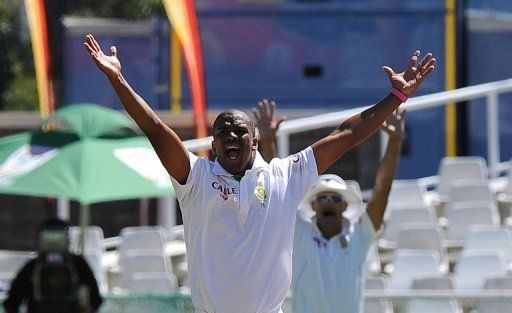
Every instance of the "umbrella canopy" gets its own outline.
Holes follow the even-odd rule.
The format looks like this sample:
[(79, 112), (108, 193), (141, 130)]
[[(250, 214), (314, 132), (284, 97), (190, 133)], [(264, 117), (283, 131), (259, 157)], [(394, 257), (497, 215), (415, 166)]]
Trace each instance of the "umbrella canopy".
[(41, 129), (32, 133), (24, 133), (0, 139), (0, 193), (50, 197), (65, 197), (79, 202), (85, 205), (97, 202), (157, 196), (172, 195), (172, 187), (168, 175), (146, 137), (139, 136), (140, 130), (122, 113), (89, 105), (81, 106), (77, 105), (58, 111), (42, 123)]

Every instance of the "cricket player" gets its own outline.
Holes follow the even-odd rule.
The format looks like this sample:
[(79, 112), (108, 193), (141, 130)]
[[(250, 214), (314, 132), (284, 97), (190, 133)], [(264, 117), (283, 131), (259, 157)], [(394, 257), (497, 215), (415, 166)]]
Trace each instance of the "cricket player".
[(420, 51), (415, 51), (404, 73), (395, 73), (390, 67), (384, 67), (393, 88), (379, 103), (341, 123), (333, 133), (300, 152), (284, 159), (275, 159), (267, 164), (257, 151), (258, 145), (253, 121), (246, 113), (233, 109), (221, 113), (214, 122), (212, 147), (217, 157), (213, 162), (188, 152), (175, 132), (161, 121), (146, 102), (133, 90), (122, 74), (116, 48), (111, 46), (109, 55), (104, 54), (100, 46), (92, 35), (88, 35), (84, 44), (92, 59), (107, 78), (129, 114), (148, 137), (163, 165), (170, 174), (183, 216), (191, 293), (197, 313), (279, 313), (291, 281), (293, 238), (297, 207), (308, 189), (326, 169), (342, 155), (363, 141), (376, 131), (389, 115), (417, 90), (434, 68), (435, 60), (429, 53), (419, 62)]

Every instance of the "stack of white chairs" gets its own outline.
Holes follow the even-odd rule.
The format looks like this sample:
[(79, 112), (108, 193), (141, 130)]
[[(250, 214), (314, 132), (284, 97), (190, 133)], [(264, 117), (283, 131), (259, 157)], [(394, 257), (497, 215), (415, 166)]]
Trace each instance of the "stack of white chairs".
[(146, 291), (146, 286), (150, 285), (152, 280), (163, 287), (159, 290), (153, 290), (157, 292), (164, 290), (176, 290), (177, 286), (177, 280), (173, 272), (172, 267), (171, 260), (165, 255), (164, 246), (166, 235), (164, 228), (158, 226), (156, 227), (130, 227), (124, 228), (121, 232), (122, 242), (120, 248), (120, 261), (121, 273), (120, 284), (122, 288), (132, 291)]
[[(97, 226), (88, 226), (84, 232), (84, 237), (83, 248), (81, 253), (84, 257), (93, 271), (95, 277), (99, 285), (100, 292), (105, 293), (108, 291), (108, 287), (106, 271), (104, 264), (105, 253), (105, 249), (103, 245), (104, 235), (102, 229)], [(70, 241), (70, 251), (76, 253), (80, 253), (81, 229), (80, 227), (70, 227), (68, 232)]]
[(447, 157), (443, 158), (440, 164), (439, 171), (438, 171), (440, 179), (438, 186), (437, 185), (438, 200), (442, 202), (447, 202), (449, 199), (449, 190), (454, 184), (461, 181), (470, 182), (488, 182), (488, 173), (485, 159), (481, 157), (476, 157), (473, 156), (469, 157)]
[(438, 253), (434, 251), (422, 250), (397, 250), (394, 256), (393, 265), (390, 281), (390, 289), (396, 291), (400, 291), (409, 290), (412, 286), (413, 280), (421, 278), (432, 277), (439, 277), (443, 275), (440, 269), (439, 264), (441, 263), (441, 259)]
[[(393, 309), (392, 302), (388, 300), (376, 300), (368, 299), (365, 299), (364, 310), (365, 313), (393, 313)], [(386, 277), (381, 275), (375, 275), (367, 276), (365, 280), (365, 289), (375, 291), (375, 290), (384, 291), (389, 290), (388, 286), (388, 282)]]
[(445, 238), (446, 245), (449, 247), (462, 247), (466, 240), (470, 229), (473, 226), (499, 226), (500, 222), (499, 214), (496, 206), (490, 203), (465, 203), (461, 202), (459, 203), (448, 204), (445, 210), (446, 227)]
[[(501, 297), (498, 299), (482, 299), (476, 302), (476, 308), (478, 313), (507, 313), (511, 312), (512, 304), (512, 300), (509, 298), (505, 298)], [(500, 276), (498, 277), (492, 277), (485, 280), (484, 286), (484, 290), (489, 291), (500, 292), (504, 292), (512, 293), (512, 276)]]
[(6, 292), (10, 287), (11, 282), (14, 278), (18, 272), (31, 258), (35, 257), (35, 254), (29, 252), (13, 251), (0, 251), (0, 292)]
[[(429, 313), (433, 312), (440, 313), (462, 313), (462, 308), (455, 299), (419, 299), (408, 301), (405, 310), (406, 313)], [(415, 279), (412, 284), (411, 289), (416, 290), (429, 290), (433, 291), (438, 290), (453, 290), (454, 286), (451, 277), (430, 277), (432, 278)]]
[(504, 253), (502, 251), (490, 250), (470, 250), (466, 251), (463, 251), (456, 265), (455, 276), (454, 275), (456, 289), (462, 291), (479, 291), (483, 289), (485, 281), (487, 278), (506, 275), (507, 269)]

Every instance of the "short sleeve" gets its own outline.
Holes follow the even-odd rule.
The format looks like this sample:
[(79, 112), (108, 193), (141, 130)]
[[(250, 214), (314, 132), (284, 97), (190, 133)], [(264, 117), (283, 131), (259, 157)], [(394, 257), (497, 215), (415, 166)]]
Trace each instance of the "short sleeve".
[(314, 153), (311, 147), (309, 147), (284, 159), (275, 159), (271, 162), (271, 166), (275, 166), (284, 183), (286, 186), (286, 198), (284, 202), (297, 209), (308, 188), (318, 179), (318, 172)]
[(201, 168), (205, 160), (196, 156), (196, 155), (188, 151), (189, 155), (190, 167), (190, 172), (188, 176), (187, 180), (185, 184), (181, 184), (171, 176), (171, 180), (174, 190), (176, 196), (179, 202), (180, 201), (189, 194), (196, 181), (198, 181), (202, 172), (203, 172)]

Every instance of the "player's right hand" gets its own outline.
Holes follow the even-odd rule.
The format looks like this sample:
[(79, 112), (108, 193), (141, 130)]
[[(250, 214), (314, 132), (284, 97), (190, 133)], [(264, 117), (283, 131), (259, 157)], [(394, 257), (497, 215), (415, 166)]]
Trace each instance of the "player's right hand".
[(92, 34), (86, 35), (86, 41), (84, 45), (87, 51), (90, 53), (91, 57), (98, 67), (101, 70), (110, 78), (117, 78), (121, 73), (121, 64), (117, 56), (117, 51), (115, 46), (110, 47), (110, 56), (105, 55), (102, 50), (98, 43)]

